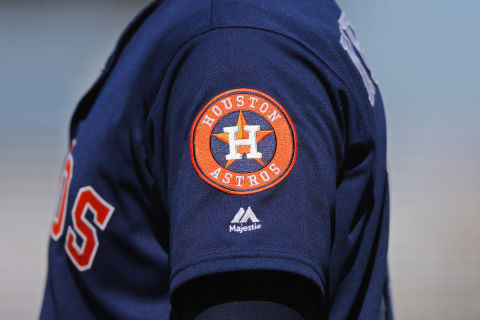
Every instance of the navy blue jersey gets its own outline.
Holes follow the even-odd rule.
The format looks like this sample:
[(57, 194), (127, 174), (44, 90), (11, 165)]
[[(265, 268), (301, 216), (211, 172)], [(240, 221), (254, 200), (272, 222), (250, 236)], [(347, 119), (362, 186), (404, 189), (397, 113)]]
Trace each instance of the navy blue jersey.
[[(168, 319), (172, 317), (171, 298), (179, 288), (190, 280), (219, 273), (250, 270), (268, 270), (292, 273), (309, 280), (323, 293), (319, 304), (328, 319), (391, 319), (387, 261), (389, 210), (384, 107), (379, 90), (346, 16), (332, 0), (213, 0), (167, 0), (151, 3), (126, 29), (98, 80), (77, 106), (71, 125), (71, 143), (64, 167), (63, 188), (51, 232), (49, 251), (49, 269), (40, 319)], [(231, 290), (242, 283), (232, 283)]]

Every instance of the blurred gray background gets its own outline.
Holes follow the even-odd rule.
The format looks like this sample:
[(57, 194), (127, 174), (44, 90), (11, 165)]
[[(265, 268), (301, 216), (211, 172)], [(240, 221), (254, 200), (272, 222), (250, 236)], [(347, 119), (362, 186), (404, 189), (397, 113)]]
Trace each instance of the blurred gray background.
[[(480, 40), (479, 2), (474, 0), (447, 1), (437, 0), (340, 0), (340, 4), (349, 15), (380, 83), (387, 109), (391, 187), (391, 218), (390, 261), (394, 303), (397, 319), (480, 319), (480, 127)], [(47, 245), (50, 227), (59, 196), (58, 182), (67, 145), (68, 122), (77, 102), (99, 74), (120, 33), (129, 21), (148, 1), (143, 0), (15, 1), (0, 0), (0, 215), (0, 319), (33, 319), (38, 316), (46, 273)]]

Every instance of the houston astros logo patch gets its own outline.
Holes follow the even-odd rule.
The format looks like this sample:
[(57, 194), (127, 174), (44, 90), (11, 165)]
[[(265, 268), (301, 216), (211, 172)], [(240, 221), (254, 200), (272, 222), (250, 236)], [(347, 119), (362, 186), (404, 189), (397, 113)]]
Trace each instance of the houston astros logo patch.
[(193, 166), (201, 178), (214, 187), (225, 192), (233, 194), (250, 194), (265, 190), (279, 183), (289, 174), (295, 163), (297, 148), (296, 132), (292, 122), (285, 110), (279, 103), (265, 93), (251, 89), (236, 89), (221, 93), (208, 102), (199, 113), (192, 126), (190, 146)]

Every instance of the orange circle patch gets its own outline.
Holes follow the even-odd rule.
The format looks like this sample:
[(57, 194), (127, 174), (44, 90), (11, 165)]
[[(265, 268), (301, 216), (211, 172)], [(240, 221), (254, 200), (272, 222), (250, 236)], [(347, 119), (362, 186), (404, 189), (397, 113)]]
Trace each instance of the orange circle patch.
[(191, 131), (190, 143), (192, 163), (199, 176), (208, 183), (218, 189), (231, 194), (251, 194), (265, 190), (277, 184), (289, 174), (293, 167), (296, 159), (297, 147), (296, 133), (292, 122), (285, 110), (279, 103), (265, 93), (251, 89), (236, 89), (221, 93), (208, 102), (202, 109), (194, 121)]

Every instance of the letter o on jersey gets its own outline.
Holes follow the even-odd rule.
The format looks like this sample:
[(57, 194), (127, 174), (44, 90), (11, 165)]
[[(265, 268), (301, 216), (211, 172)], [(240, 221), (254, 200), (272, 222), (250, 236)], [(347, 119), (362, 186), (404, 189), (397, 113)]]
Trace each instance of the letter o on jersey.
[(250, 194), (262, 191), (272, 187), (282, 181), (291, 171), (295, 163), (297, 151), (297, 140), (295, 128), (289, 116), (285, 110), (276, 100), (264, 93), (256, 90), (243, 88), (226, 91), (216, 96), (207, 103), (198, 114), (191, 128), (190, 143), (191, 158), (194, 169), (203, 180), (212, 186), (227, 193), (236, 194)]

